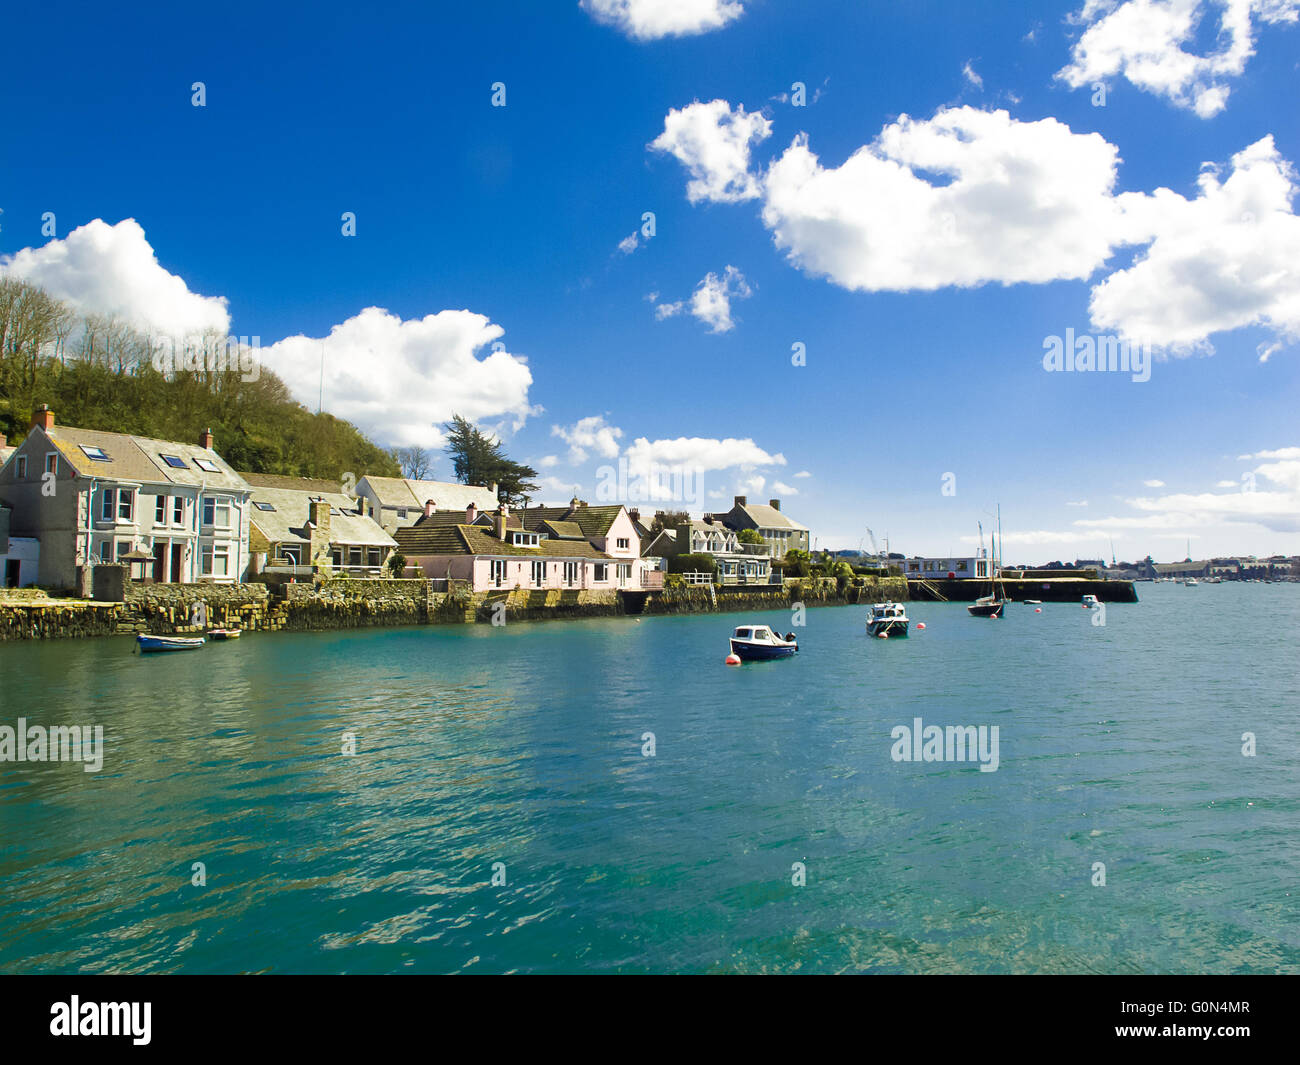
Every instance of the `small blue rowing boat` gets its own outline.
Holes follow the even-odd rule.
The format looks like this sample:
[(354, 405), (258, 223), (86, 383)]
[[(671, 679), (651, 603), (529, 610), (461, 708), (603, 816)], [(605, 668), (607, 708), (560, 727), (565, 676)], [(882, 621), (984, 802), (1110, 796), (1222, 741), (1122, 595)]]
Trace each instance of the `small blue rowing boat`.
[(139, 634), (137, 638), (138, 649), (143, 653), (187, 650), (200, 648), (206, 643), (202, 637), (182, 637)]

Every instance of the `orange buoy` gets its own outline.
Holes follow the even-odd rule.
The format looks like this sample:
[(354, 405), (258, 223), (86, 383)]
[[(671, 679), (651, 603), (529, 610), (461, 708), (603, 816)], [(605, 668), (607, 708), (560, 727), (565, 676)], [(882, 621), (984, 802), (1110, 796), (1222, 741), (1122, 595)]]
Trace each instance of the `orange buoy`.
[(725, 660), (725, 664), (732, 666), (737, 666), (741, 665), (741, 659), (736, 654), (729, 654)]

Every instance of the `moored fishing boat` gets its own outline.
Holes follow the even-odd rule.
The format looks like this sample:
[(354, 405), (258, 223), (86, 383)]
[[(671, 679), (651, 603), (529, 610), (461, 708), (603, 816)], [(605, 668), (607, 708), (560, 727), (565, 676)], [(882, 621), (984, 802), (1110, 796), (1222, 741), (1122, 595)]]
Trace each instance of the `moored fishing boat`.
[(874, 637), (904, 637), (908, 636), (909, 622), (903, 604), (893, 602), (872, 605), (866, 624), (867, 633)]
[(744, 661), (761, 661), (791, 656), (798, 651), (797, 640), (793, 632), (784, 637), (764, 625), (753, 624), (736, 627), (730, 640), (731, 653)]
[(202, 647), (206, 641), (201, 637), (183, 637), (140, 634), (136, 637), (138, 649), (143, 653), (175, 651), (196, 649)]
[(208, 636), (213, 639), (221, 641), (235, 639), (239, 638), (242, 630), (238, 629), (227, 629), (223, 628), (208, 630)]
[(1086, 594), (1082, 596), (1082, 607), (1090, 609), (1101, 605), (1096, 595), (1092, 594)]

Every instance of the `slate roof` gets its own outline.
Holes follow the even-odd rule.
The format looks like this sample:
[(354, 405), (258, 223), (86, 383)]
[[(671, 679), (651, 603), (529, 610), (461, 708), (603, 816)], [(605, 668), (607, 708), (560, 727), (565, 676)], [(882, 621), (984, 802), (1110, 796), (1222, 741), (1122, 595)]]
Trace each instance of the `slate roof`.
[(304, 478), (279, 475), (243, 472), (241, 475), (251, 486), (265, 488), (304, 491), (317, 495), (341, 493), (341, 483), (337, 480)]
[(598, 550), (586, 540), (541, 539), (537, 547), (524, 547), (500, 540), (487, 528), (462, 524), (446, 525), (429, 523), (396, 530), (396, 541), (401, 551), (410, 557), (452, 555), (510, 556), (542, 558), (577, 558), (615, 561), (612, 557)]
[(757, 526), (763, 528), (784, 528), (802, 531), (808, 531), (808, 527), (792, 520), (781, 511), (766, 504), (745, 504), (737, 506), (746, 513)]
[[(250, 485), (214, 451), (192, 444), (160, 440), (132, 435), (56, 425), (45, 433), (69, 467), (83, 477), (156, 484), (160, 483), (246, 492)], [(107, 461), (90, 459), (82, 449), (82, 445), (101, 448), (108, 457)], [(185, 463), (184, 469), (171, 467), (161, 458), (163, 454), (173, 455)], [(195, 462), (199, 457), (218, 467), (216, 472), (200, 470)]]
[[(397, 542), (375, 522), (357, 512), (355, 500), (338, 491), (322, 492), (314, 488), (283, 488), (252, 484), (252, 503), (271, 504), (275, 509), (271, 511), (260, 510), (255, 504), (250, 511), (250, 521), (271, 544), (294, 543), (310, 544), (310, 532), (306, 527), (309, 520), (311, 499), (319, 497), (325, 499), (331, 506), (329, 539), (331, 544), (350, 546), (393, 547)], [(258, 480), (295, 481), (309, 486), (320, 485), (321, 481), (250, 474), (245, 476)], [(337, 489), (339, 485), (324, 481)]]
[(363, 479), (373, 490), (381, 506), (408, 509), (422, 509), (427, 500), (433, 499), (439, 511), (459, 511), (463, 514), (468, 505), (472, 502), (481, 510), (494, 508), (497, 502), (489, 487), (428, 480), (417, 480), (366, 475)]
[(521, 516), (526, 529), (538, 531), (544, 522), (570, 522), (578, 525), (584, 537), (607, 537), (610, 528), (623, 508), (620, 504), (600, 506), (577, 506), (549, 507), (543, 506), (524, 508), (514, 511)]

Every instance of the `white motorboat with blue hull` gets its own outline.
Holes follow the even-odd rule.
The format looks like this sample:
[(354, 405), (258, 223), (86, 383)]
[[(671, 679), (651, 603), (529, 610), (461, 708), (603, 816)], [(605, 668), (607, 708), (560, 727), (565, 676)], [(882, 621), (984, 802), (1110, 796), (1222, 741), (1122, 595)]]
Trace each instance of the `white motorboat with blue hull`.
[(909, 623), (903, 604), (894, 602), (873, 605), (866, 623), (867, 633), (874, 637), (908, 637)]
[(764, 625), (747, 625), (736, 628), (730, 640), (731, 652), (743, 661), (763, 661), (791, 656), (798, 651), (797, 639), (793, 633), (783, 636)]

